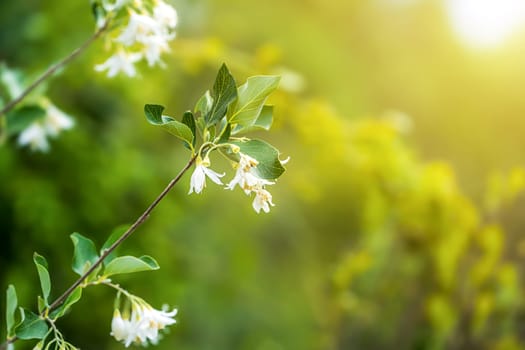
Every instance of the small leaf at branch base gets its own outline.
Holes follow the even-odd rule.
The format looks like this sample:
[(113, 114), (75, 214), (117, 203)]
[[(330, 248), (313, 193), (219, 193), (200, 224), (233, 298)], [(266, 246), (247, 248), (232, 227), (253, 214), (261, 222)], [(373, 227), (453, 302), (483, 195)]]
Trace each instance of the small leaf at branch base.
[(159, 265), (152, 257), (148, 256), (143, 256), (139, 258), (132, 256), (122, 256), (114, 259), (105, 267), (104, 272), (104, 276), (109, 276), (117, 274), (133, 273), (135, 272), (156, 270), (159, 269)]
[(40, 316), (33, 313), (31, 311), (20, 308), (21, 315), (23, 320), (20, 325), (17, 326), (15, 330), (15, 335), (20, 339), (42, 339), (46, 335), (48, 330), (48, 326), (45, 320), (43, 320)]
[(35, 252), (33, 258), (34, 262), (36, 266), (41, 285), (43, 301), (47, 304), (47, 303), (51, 288), (51, 283), (49, 274), (48, 269), (48, 265), (46, 259), (42, 256)]
[(91, 240), (85, 237), (78, 233), (74, 233), (70, 236), (72, 240), (74, 245), (74, 254), (72, 268), (77, 274), (82, 275), (88, 270), (99, 257), (96, 250), (95, 245)]
[[(195, 147), (196, 141), (196, 126), (194, 117), (192, 112), (190, 111), (186, 111), (183, 115), (182, 121), (190, 130), (193, 136), (192, 138), (192, 142), (191, 143), (192, 147)], [(191, 149), (189, 146), (189, 144), (185, 144), (187, 148)]]
[(15, 314), (17, 307), (18, 300), (17, 299), (16, 289), (13, 285), (9, 285), (6, 294), (6, 319), (7, 337), (9, 338), (14, 335), (15, 322)]

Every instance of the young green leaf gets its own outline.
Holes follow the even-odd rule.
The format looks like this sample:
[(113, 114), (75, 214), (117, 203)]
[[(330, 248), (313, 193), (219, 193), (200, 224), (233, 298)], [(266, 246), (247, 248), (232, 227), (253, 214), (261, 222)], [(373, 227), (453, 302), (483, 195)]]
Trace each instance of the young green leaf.
[(15, 314), (17, 307), (18, 300), (17, 299), (16, 289), (13, 285), (9, 285), (6, 294), (6, 318), (7, 338), (14, 336), (15, 320)]
[(56, 319), (61, 317), (69, 310), (72, 305), (79, 301), (82, 295), (82, 287), (79, 286), (72, 292), (64, 302), (62, 305), (61, 305), (50, 314), (50, 318)]
[(162, 115), (162, 111), (164, 110), (164, 107), (160, 105), (146, 104), (144, 110), (147, 119), (152, 125), (160, 126), (173, 135), (186, 142), (191, 143), (193, 139), (193, 134), (190, 128), (186, 125), (168, 116)]
[(47, 334), (48, 328), (46, 321), (39, 316), (31, 312), (31, 311), (20, 308), (21, 313), (23, 321), (16, 327), (15, 331), (15, 335), (20, 339), (41, 339)]
[(132, 272), (148, 271), (155, 270), (159, 269), (159, 265), (152, 257), (148, 256), (142, 256), (139, 258), (132, 256), (122, 256), (114, 259), (105, 267), (104, 272), (104, 276), (109, 276), (117, 274), (134, 273)]
[(268, 131), (270, 129), (273, 122), (273, 106), (265, 105), (262, 109), (259, 115), (253, 125), (247, 126), (236, 125), (232, 133), (233, 135), (242, 134), (255, 131), (264, 130)]
[[(128, 224), (124, 224), (126, 225), (121, 225), (117, 227), (113, 230), (108, 238), (104, 243), (100, 251), (100, 255), (102, 255), (105, 250), (109, 248), (128, 230), (129, 226)], [(116, 257), (116, 251), (112, 251), (104, 260), (104, 264), (106, 264)]]
[(260, 178), (270, 180), (277, 179), (285, 170), (279, 159), (279, 154), (278, 150), (266, 142), (259, 140), (250, 140), (245, 142), (239, 141), (233, 143), (239, 146), (242, 153), (246, 154), (255, 159), (259, 162), (255, 169), (255, 171)]
[(214, 125), (222, 119), (225, 115), (228, 107), (237, 97), (237, 91), (235, 81), (225, 64), (223, 64), (218, 73), (211, 92), (211, 96), (213, 100), (212, 106), (208, 113), (204, 117), (207, 127)]
[(8, 135), (12, 135), (20, 132), (24, 130), (34, 122), (45, 118), (46, 114), (46, 110), (38, 105), (26, 105), (9, 112), (6, 117), (7, 129)]
[(207, 90), (199, 99), (196, 104), (194, 110), (194, 112), (197, 118), (207, 115), (210, 111), (212, 107), (213, 103), (213, 98), (212, 98), (209, 90)]
[(99, 257), (94, 243), (89, 239), (85, 237), (78, 233), (73, 233), (70, 237), (73, 242), (74, 246), (74, 254), (73, 261), (72, 265), (73, 271), (82, 276), (92, 265)]
[(35, 263), (40, 281), (42, 292), (42, 296), (45, 303), (47, 305), (49, 294), (50, 294), (51, 286), (50, 278), (48, 270), (48, 265), (46, 259), (42, 256), (35, 252), (33, 258), (34, 263)]
[(228, 111), (228, 121), (233, 124), (238, 124), (242, 126), (250, 126), (256, 121), (265, 103), (267, 98), (277, 87), (280, 80), (280, 76), (255, 76), (248, 78), (247, 82), (238, 88), (238, 98), (236, 102), (231, 105)]
[[(191, 146), (195, 148), (196, 140), (196, 126), (194, 117), (192, 112), (191, 111), (187, 111), (183, 114), (182, 123), (189, 127), (193, 135), (192, 140)], [(188, 144), (187, 147), (191, 149)]]

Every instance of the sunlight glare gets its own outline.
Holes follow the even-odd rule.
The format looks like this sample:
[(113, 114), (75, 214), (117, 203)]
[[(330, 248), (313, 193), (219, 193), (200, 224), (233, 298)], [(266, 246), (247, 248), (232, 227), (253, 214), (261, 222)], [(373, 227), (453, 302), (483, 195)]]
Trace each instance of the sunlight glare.
[(521, 27), (525, 22), (525, 0), (446, 0), (447, 11), (453, 27), (457, 34), (470, 45), (478, 47), (494, 47), (500, 45)]

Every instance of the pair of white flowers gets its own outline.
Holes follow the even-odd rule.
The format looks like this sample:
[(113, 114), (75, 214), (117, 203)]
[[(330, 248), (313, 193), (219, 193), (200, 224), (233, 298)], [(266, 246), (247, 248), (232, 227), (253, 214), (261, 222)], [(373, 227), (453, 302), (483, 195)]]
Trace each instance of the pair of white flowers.
[[(150, 67), (156, 64), (163, 65), (161, 58), (161, 54), (170, 50), (168, 42), (175, 38), (175, 34), (174, 30), (177, 25), (178, 19), (176, 10), (170, 5), (160, 0), (154, 0), (152, 9), (141, 1), (134, 1), (134, 8), (128, 7), (129, 19), (127, 25), (122, 29), (120, 33), (112, 42), (116, 48), (116, 52), (103, 63), (95, 66), (95, 70), (100, 71), (107, 71), (107, 77), (113, 77), (121, 72), (130, 77), (134, 77), (137, 75), (135, 64), (139, 61), (145, 59)], [(119, 0), (115, 3), (105, 3), (104, 8), (109, 12), (118, 11), (130, 1)]]
[(127, 347), (133, 344), (146, 346), (150, 343), (155, 345), (158, 341), (160, 335), (159, 331), (163, 330), (165, 327), (176, 323), (175, 317), (177, 313), (177, 308), (171, 311), (155, 309), (141, 298), (134, 296), (130, 296), (129, 300), (131, 303), (131, 313), (125, 313), (123, 317), (119, 309), (115, 309), (111, 326), (111, 335), (118, 341), (120, 341)]
[[(255, 173), (255, 168), (258, 164), (257, 160), (239, 151), (240, 161), (234, 164), (236, 171), (234, 178), (227, 184), (226, 189), (232, 190), (238, 185), (247, 195), (256, 194), (252, 203), (254, 209), (258, 214), (262, 210), (267, 214), (270, 210), (270, 206), (274, 206), (272, 199), (272, 195), (264, 188), (275, 183), (261, 178)], [(221, 179), (225, 174), (220, 174), (209, 168), (210, 160), (206, 157), (203, 161), (199, 155), (196, 161), (195, 169), (191, 177), (189, 194), (194, 193), (201, 193), (206, 185), (206, 176), (215, 183), (219, 185), (223, 185)]]
[(49, 146), (48, 137), (55, 137), (63, 130), (71, 129), (74, 125), (74, 121), (71, 117), (60, 110), (51, 103), (47, 103), (45, 107), (46, 111), (45, 117), (32, 123), (19, 134), (18, 139), (18, 144), (21, 146), (29, 146), (34, 151), (40, 151), (45, 152), (49, 150)]

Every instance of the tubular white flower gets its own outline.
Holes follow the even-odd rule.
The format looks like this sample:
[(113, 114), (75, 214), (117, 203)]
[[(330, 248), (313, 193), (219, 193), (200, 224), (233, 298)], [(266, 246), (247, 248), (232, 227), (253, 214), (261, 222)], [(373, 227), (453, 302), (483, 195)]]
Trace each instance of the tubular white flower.
[(160, 25), (168, 28), (173, 29), (177, 26), (178, 20), (178, 16), (176, 10), (171, 6), (160, 0), (156, 5), (153, 10), (153, 17)]
[(267, 214), (270, 210), (270, 205), (275, 206), (272, 201), (272, 196), (269, 192), (264, 189), (258, 189), (255, 191), (256, 195), (252, 204), (253, 208), (258, 213), (260, 213), (261, 208)]
[(107, 76), (111, 78), (117, 75), (121, 71), (130, 77), (136, 77), (136, 71), (134, 63), (138, 61), (142, 58), (142, 54), (138, 53), (127, 53), (122, 50), (120, 50), (110, 57), (103, 63), (95, 66), (95, 71), (103, 71), (107, 70)]
[(194, 192), (198, 194), (202, 192), (202, 191), (206, 185), (206, 177), (210, 178), (213, 182), (219, 185), (223, 184), (220, 178), (226, 174), (220, 174), (210, 169), (209, 170), (210, 163), (209, 159), (202, 160), (200, 156), (197, 157), (195, 169), (191, 176), (190, 183), (190, 189), (188, 195)]
[(166, 306), (161, 310), (155, 309), (141, 298), (134, 296), (128, 296), (131, 303), (131, 313), (128, 318), (123, 318), (118, 309), (115, 310), (112, 322), (112, 330), (110, 334), (118, 341), (122, 342), (127, 347), (132, 344), (148, 345), (148, 343), (156, 344), (158, 342), (160, 333), (165, 327), (176, 323), (175, 317), (178, 310), (174, 309), (168, 312)]
[(274, 184), (274, 182), (263, 179), (257, 176), (252, 170), (254, 168), (258, 165), (258, 161), (255, 159), (243, 153), (238, 153), (240, 154), (240, 158), (239, 162), (235, 166), (237, 169), (236, 173), (234, 177), (228, 184), (226, 188), (227, 189), (233, 190), (237, 184), (246, 194), (250, 194), (255, 189), (264, 187), (266, 185), (270, 185)]

